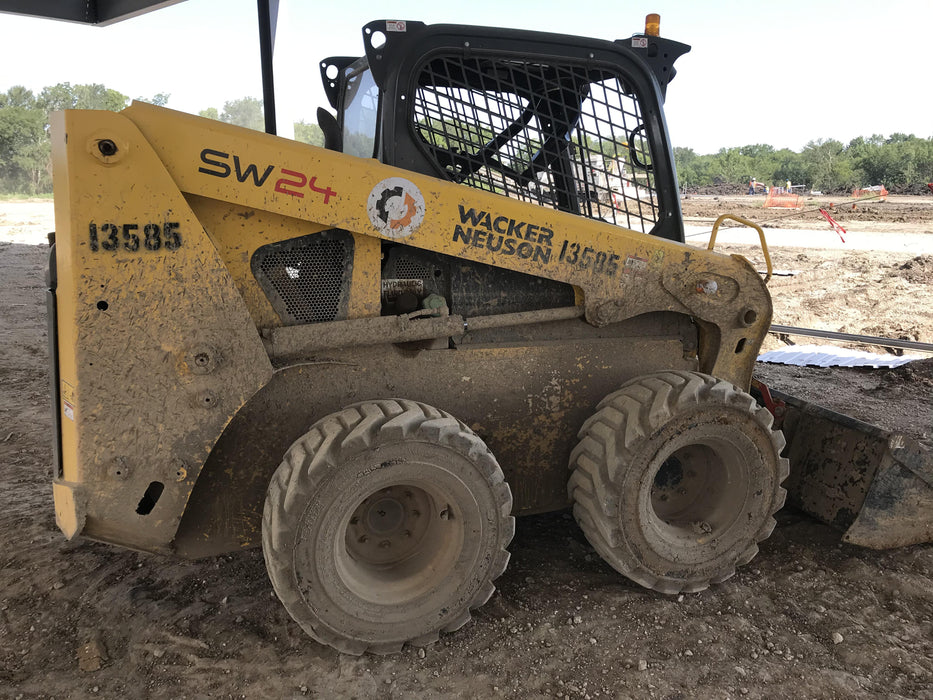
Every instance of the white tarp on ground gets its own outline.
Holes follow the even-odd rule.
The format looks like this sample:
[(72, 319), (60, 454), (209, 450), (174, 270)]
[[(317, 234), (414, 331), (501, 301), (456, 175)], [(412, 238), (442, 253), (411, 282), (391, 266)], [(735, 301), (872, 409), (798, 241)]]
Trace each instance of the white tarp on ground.
[(763, 353), (758, 357), (758, 361), (779, 364), (802, 366), (837, 367), (858, 367), (893, 368), (924, 357), (920, 355), (907, 355), (897, 356), (886, 354), (878, 354), (830, 346), (806, 345), (794, 345)]

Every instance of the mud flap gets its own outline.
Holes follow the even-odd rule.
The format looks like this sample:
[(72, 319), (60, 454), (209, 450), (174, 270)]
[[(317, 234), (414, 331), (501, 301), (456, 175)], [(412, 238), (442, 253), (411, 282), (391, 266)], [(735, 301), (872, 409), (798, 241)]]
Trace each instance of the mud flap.
[(933, 541), (933, 452), (911, 439), (771, 389), (771, 395), (778, 406), (783, 402), (783, 416), (779, 409), (775, 426), (783, 430), (788, 443), (782, 456), (789, 458), (791, 471), (784, 485), (788, 493), (788, 503), (844, 532), (843, 540), (848, 543), (875, 549), (885, 549)]

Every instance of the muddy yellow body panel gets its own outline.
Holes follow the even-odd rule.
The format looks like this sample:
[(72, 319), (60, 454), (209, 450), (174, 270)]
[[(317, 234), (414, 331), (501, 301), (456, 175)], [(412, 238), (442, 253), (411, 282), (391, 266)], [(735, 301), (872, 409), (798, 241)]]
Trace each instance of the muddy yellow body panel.
[[(346, 155), (148, 105), (136, 104), (121, 113), (71, 111), (56, 115), (53, 123), (56, 205), (57, 318), (61, 467), (53, 489), (62, 530), (144, 549), (170, 550), (195, 485), (222, 435), (233, 445), (238, 414), (254, 400), (248, 429), (254, 441), (264, 440), (259, 420), (290, 430), (271, 430), (261, 474), (282, 455), (277, 451), (323, 412), (359, 400), (393, 396), (429, 399), (472, 423), (495, 447), (515, 456), (514, 478), (547, 483), (547, 495), (517, 481), (513, 487), (528, 511), (562, 506), (565, 456), (586, 413), (625, 378), (663, 368), (699, 369), (747, 389), (757, 351), (771, 321), (771, 300), (758, 274), (744, 258), (719, 254)], [(355, 356), (358, 346), (378, 347), (382, 245), (387, 241), (573, 285), (583, 319), (567, 321), (551, 334), (545, 324), (486, 339), (448, 329), (434, 350), (393, 344)], [(337, 229), (354, 244), (345, 319), (319, 326), (353, 322), (344, 347), (316, 347), (314, 323), (288, 329), (306, 339), (307, 354), (276, 355), (275, 334), (285, 324), (255, 277), (252, 260), (260, 247)], [(215, 460), (227, 473), (225, 488), (252, 488), (242, 512), (255, 512), (255, 489), (265, 489), (250, 459), (230, 460), (229, 451)], [(388, 191), (403, 193), (401, 208), (384, 209)], [(460, 388), (449, 401), (433, 387)], [(561, 434), (536, 444), (543, 427)], [(516, 414), (505, 422), (496, 401)], [(231, 528), (231, 544), (249, 528)], [(481, 390), (470, 389), (482, 374)], [(526, 364), (532, 379), (521, 379)]]
[[(218, 435), (248, 398), (269, 380), (273, 371), (246, 305), (211, 240), (149, 144), (128, 120), (118, 115), (85, 114), (86, 129), (74, 129), (61, 114), (57, 118), (56, 162), (67, 161), (67, 170), (56, 168), (57, 215), (56, 228), (58, 346), (62, 448), (62, 468), (54, 490), (59, 521), (73, 534), (83, 529), (99, 539), (123, 541), (130, 530), (134, 547), (159, 547), (172, 539), (190, 490)], [(99, 142), (110, 139), (116, 148), (114, 155), (104, 155)]]

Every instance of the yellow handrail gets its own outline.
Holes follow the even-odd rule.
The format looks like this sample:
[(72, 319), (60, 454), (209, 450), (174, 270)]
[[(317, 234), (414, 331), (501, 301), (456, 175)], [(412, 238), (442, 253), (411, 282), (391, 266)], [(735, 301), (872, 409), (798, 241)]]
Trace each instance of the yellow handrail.
[(765, 258), (767, 273), (764, 281), (767, 284), (772, 277), (772, 264), (764, 233), (760, 225), (739, 216), (727, 213), (722, 215), (717, 218), (714, 224), (708, 246), (708, 250), (713, 251), (718, 229), (722, 222), (729, 219), (750, 227), (758, 231), (759, 236), (762, 249)]

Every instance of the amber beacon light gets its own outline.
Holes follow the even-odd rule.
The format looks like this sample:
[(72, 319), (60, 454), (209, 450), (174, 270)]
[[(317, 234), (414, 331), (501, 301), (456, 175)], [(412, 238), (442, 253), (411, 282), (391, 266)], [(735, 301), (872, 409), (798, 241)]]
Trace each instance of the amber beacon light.
[(660, 14), (652, 13), (646, 16), (645, 25), (645, 35), (650, 36), (659, 36), (660, 26)]

